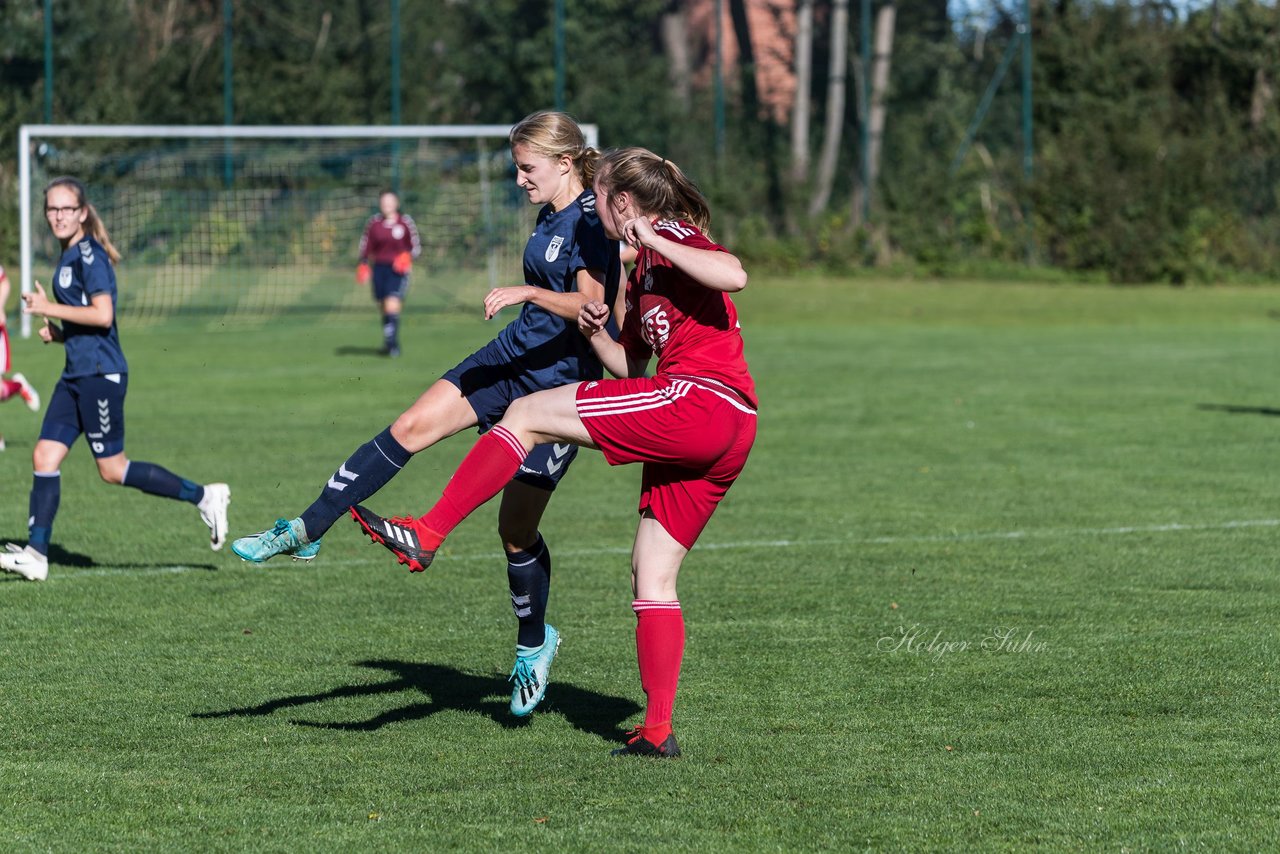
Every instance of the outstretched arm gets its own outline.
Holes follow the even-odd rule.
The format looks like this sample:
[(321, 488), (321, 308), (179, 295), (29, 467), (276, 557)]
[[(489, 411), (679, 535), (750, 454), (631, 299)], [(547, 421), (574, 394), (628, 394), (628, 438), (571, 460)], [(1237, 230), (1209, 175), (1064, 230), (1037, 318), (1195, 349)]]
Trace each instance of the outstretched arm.
[(592, 301), (598, 301), (604, 298), (603, 271), (580, 269), (576, 275), (576, 291), (562, 293), (530, 285), (496, 288), (490, 291), (484, 302), (486, 320), (491, 319), (504, 307), (530, 302), (566, 320), (576, 321), (584, 305)]
[(628, 244), (638, 249), (642, 247), (653, 250), (671, 262), (674, 267), (706, 287), (723, 292), (739, 292), (746, 286), (748, 277), (739, 260), (728, 252), (695, 248), (681, 244), (659, 235), (646, 218), (638, 217), (627, 222), (623, 228), (623, 235)]

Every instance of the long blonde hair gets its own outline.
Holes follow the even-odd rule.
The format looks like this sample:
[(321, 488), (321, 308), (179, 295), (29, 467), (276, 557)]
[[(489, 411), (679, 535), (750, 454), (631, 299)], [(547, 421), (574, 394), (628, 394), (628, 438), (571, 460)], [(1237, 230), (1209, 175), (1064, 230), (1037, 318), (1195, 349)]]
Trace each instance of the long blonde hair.
[(508, 135), (511, 148), (518, 144), (524, 144), (541, 156), (556, 160), (563, 156), (570, 157), (577, 175), (586, 187), (591, 187), (600, 154), (595, 148), (588, 146), (581, 129), (573, 118), (562, 112), (543, 110), (528, 115), (513, 127)]
[(610, 195), (621, 192), (629, 193), (638, 209), (643, 213), (663, 219), (681, 220), (691, 223), (706, 234), (710, 225), (711, 215), (706, 199), (696, 185), (675, 164), (644, 148), (631, 147), (609, 151), (602, 155), (596, 173), (595, 183), (606, 187)]
[(104, 248), (113, 264), (119, 264), (121, 255), (112, 242), (106, 228), (93, 205), (88, 201), (86, 188), (80, 180), (69, 176), (54, 178), (44, 189), (44, 195), (47, 205), (48, 193), (53, 189), (59, 187), (69, 188), (75, 193), (78, 204), (87, 210), (87, 216), (83, 224), (86, 231)]

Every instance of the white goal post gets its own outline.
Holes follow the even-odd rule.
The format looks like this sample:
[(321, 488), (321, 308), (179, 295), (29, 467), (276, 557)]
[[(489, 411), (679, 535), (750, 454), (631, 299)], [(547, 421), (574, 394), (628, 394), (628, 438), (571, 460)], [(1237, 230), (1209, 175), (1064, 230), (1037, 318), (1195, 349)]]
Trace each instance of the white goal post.
[[(140, 141), (155, 140), (158, 145), (180, 141), (199, 141), (209, 147), (221, 141), (229, 154), (234, 149), (245, 155), (243, 143), (254, 141), (266, 145), (266, 141), (299, 141), (305, 145), (318, 145), (325, 141), (366, 141), (389, 144), (399, 157), (399, 147), (404, 141), (431, 142), (481, 140), (480, 149), (491, 158), (496, 150), (504, 151), (511, 125), (294, 126), (180, 125), (54, 125), (36, 124), (20, 126), (18, 144), (18, 165), (20, 220), (20, 259), (21, 293), (29, 293), (33, 289), (36, 237), (33, 231), (35, 181), (37, 169), (33, 159), (43, 156), (33, 148), (44, 141), (64, 141), (74, 139), (106, 140), (113, 139)], [(599, 147), (598, 129), (596, 125), (582, 125), (589, 146)], [(21, 333), (25, 338), (31, 334), (31, 317), (23, 313), (21, 317)], [(477, 169), (479, 186), (492, 182), (488, 175), (489, 168)], [(182, 194), (182, 189), (154, 190), (156, 196), (165, 193)], [(90, 181), (90, 196), (96, 200), (96, 190)], [(203, 263), (216, 267), (218, 260), (214, 258)], [(488, 195), (475, 204), (489, 205)], [(364, 174), (365, 183), (377, 179)], [(115, 237), (115, 223), (108, 222)], [(206, 148), (204, 155), (207, 160), (211, 156)], [(349, 236), (353, 244), (358, 234)], [(180, 259), (169, 264), (181, 265)], [(496, 142), (495, 151), (488, 150)]]

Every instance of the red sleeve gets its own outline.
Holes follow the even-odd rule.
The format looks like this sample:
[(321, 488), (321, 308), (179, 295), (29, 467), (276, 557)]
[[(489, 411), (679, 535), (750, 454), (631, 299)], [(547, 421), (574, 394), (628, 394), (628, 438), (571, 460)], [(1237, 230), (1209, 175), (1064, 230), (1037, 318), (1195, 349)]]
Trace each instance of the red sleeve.
[[(724, 247), (714, 242), (694, 226), (684, 222), (670, 221), (661, 221), (654, 224), (655, 232), (661, 236), (687, 247), (705, 251), (728, 252)], [(675, 268), (667, 258), (655, 250), (645, 250), (648, 255), (645, 267), (657, 287), (659, 282), (667, 289), (683, 288), (688, 284), (694, 284), (688, 276)], [(698, 290), (711, 290), (698, 285)], [(637, 270), (641, 267), (637, 257)]]
[(652, 350), (641, 334), (639, 305), (632, 298), (634, 278), (628, 278), (626, 295), (624, 302), (626, 309), (618, 340), (630, 358), (637, 361), (650, 359), (652, 355)]
[(696, 227), (683, 221), (673, 221), (668, 220), (655, 223), (653, 227), (656, 233), (663, 237), (686, 246), (697, 249), (716, 251), (727, 251), (724, 247), (711, 240), (700, 230)]

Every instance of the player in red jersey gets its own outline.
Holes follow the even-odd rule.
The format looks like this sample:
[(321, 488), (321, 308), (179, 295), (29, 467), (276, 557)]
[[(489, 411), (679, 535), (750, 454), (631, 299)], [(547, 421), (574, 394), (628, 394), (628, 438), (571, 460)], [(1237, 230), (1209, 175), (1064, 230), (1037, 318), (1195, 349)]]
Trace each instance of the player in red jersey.
[[(627, 282), (625, 318), (618, 342), (601, 333), (610, 311), (600, 301), (586, 304), (579, 315), (579, 328), (615, 379), (576, 383), (530, 395), (512, 403), (499, 424), (481, 437), (450, 480), (440, 500), (422, 517), (383, 518), (358, 505), (351, 512), (366, 533), (417, 572), (429, 565), (442, 541), (467, 515), (502, 490), (534, 444), (564, 441), (601, 450), (610, 464), (643, 463), (640, 518), (632, 555), (633, 608), (637, 616), (636, 642), (642, 687), (647, 697), (645, 720), (613, 755), (679, 756), (671, 720), (684, 644), (684, 622), (675, 587), (679, 568), (718, 504), (742, 470), (756, 434), (756, 392), (745, 359), (736, 309), (728, 294), (745, 288), (747, 276), (737, 258), (705, 236), (710, 214), (704, 197), (676, 166), (646, 150), (631, 147), (603, 156), (594, 181), (600, 219), (609, 237), (620, 238), (638, 250), (637, 263)], [(654, 377), (643, 375), (652, 356), (659, 362)]]
[[(9, 298), (11, 287), (3, 266), (0, 266), (0, 403), (16, 397), (22, 399), (31, 411), (39, 411), (40, 401), (38, 393), (21, 373), (14, 373), (10, 379), (3, 378), (12, 368), (10, 346), (5, 307)], [(3, 435), (0, 435), (0, 452), (6, 447)]]
[(421, 245), (416, 225), (411, 217), (400, 212), (398, 194), (386, 189), (379, 196), (380, 213), (369, 218), (359, 244), (359, 264), (357, 268), (357, 283), (364, 284), (373, 283), (373, 295), (381, 307), (384, 339), (383, 354), (393, 357), (400, 355), (398, 334), (400, 315), (413, 260), (421, 255)]

